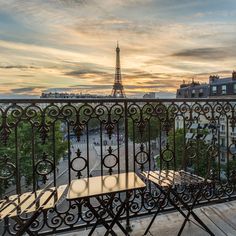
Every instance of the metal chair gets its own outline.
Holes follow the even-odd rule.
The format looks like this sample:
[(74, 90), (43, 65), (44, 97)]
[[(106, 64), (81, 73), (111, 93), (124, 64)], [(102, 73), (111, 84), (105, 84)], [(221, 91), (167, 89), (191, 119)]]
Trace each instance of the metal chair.
[[(19, 226), (19, 229), (15, 235), (20, 236), (26, 232), (30, 235), (34, 235), (36, 234), (29, 229), (31, 225), (39, 216), (42, 212), (48, 209), (54, 208), (55, 206), (62, 196), (67, 186), (68, 185), (63, 185), (58, 187), (53, 187), (39, 190), (35, 192), (29, 192), (18, 195), (14, 195), (1, 200), (0, 201), (0, 220), (5, 220), (6, 224), (4, 234), (7, 230), (7, 226), (8, 218), (11, 218), (15, 220)], [(20, 215), (29, 213), (33, 214), (26, 220), (21, 220)]]
[[(164, 196), (159, 204), (157, 209), (144, 234), (145, 236), (149, 231), (164, 202), (168, 201), (168, 204), (172, 205), (184, 218), (184, 221), (177, 235), (181, 235), (186, 224), (190, 219), (191, 215), (199, 226), (211, 235), (215, 235), (197, 215), (194, 211), (194, 209), (203, 195), (212, 190), (214, 185), (211, 177), (213, 172), (211, 172), (215, 157), (217, 156), (217, 152), (214, 135), (213, 134), (212, 141), (208, 146), (201, 135), (197, 135), (193, 140), (188, 140), (185, 150), (185, 154), (181, 163), (177, 164), (175, 153), (169, 146), (169, 144), (166, 145), (165, 149), (160, 152), (159, 170), (149, 171), (145, 171), (140, 174), (154, 185)], [(199, 168), (198, 163), (201, 154), (201, 158), (205, 158), (205, 165), (203, 169)], [(185, 201), (183, 193), (187, 191), (189, 196), (189, 201)], [(184, 207), (187, 211), (182, 211)]]

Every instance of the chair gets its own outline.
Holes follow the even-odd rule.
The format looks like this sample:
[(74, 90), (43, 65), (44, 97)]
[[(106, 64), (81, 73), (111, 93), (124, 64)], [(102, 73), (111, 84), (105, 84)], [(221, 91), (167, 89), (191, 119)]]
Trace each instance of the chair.
[[(30, 235), (35, 235), (35, 233), (31, 232), (29, 228), (33, 222), (37, 219), (42, 212), (48, 209), (54, 208), (55, 206), (62, 196), (64, 192), (68, 185), (63, 185), (58, 187), (53, 187), (39, 190), (35, 192), (29, 192), (18, 195), (19, 194), (13, 195), (4, 199), (0, 200), (0, 221), (3, 220), (7, 221), (8, 217), (13, 219), (19, 224), (19, 229), (15, 235), (20, 236), (26, 232)], [(21, 220), (20, 215), (29, 213), (33, 214), (26, 220)], [(7, 226), (5, 226), (5, 230), (3, 234), (4, 235), (7, 229)]]
[[(212, 165), (217, 154), (214, 136), (210, 145), (206, 144), (201, 135), (192, 140), (188, 140), (186, 146), (182, 163), (178, 164), (175, 158), (175, 153), (170, 148), (168, 144), (160, 153), (159, 165), (162, 167), (158, 170), (150, 171), (145, 171), (141, 173), (149, 182), (153, 183), (156, 188), (162, 193), (164, 197), (159, 204), (158, 208), (148, 226), (144, 234), (145, 235), (148, 233), (158, 213), (163, 205), (162, 203), (167, 202), (171, 205), (184, 217), (184, 221), (177, 235), (181, 235), (186, 224), (190, 219), (191, 215), (197, 223), (210, 235), (215, 235), (197, 215), (194, 211), (194, 208), (199, 201), (200, 198), (209, 191), (211, 191), (214, 185), (211, 176)], [(205, 158), (205, 164), (204, 169), (199, 169), (198, 166), (200, 156)], [(183, 192), (187, 191), (190, 197), (188, 202), (183, 197)], [(187, 210), (183, 212), (182, 207)], [(196, 148), (202, 148), (200, 150)]]

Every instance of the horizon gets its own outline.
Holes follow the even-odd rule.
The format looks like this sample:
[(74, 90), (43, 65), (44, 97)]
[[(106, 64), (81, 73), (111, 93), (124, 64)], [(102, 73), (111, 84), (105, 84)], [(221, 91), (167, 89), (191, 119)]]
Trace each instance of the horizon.
[(188, 83), (192, 78), (202, 83), (208, 82), (209, 75), (217, 74), (221, 77), (230, 76), (232, 71), (236, 69), (236, 2), (232, 0), (209, 0), (205, 1), (181, 0), (177, 3), (173, 0), (148, 0), (144, 2), (140, 0), (104, 0), (102, 3), (94, 0), (55, 0), (47, 1), (37, 0), (25, 2), (13, 0), (6, 1), (0, 0), (0, 98), (39, 97), (42, 92), (58, 91), (72, 93), (111, 94), (115, 72), (115, 48), (118, 40), (121, 51), (121, 69), (123, 85), (127, 97), (141, 97), (144, 93), (156, 92), (160, 98), (170, 98), (175, 96), (176, 90), (184, 79)]

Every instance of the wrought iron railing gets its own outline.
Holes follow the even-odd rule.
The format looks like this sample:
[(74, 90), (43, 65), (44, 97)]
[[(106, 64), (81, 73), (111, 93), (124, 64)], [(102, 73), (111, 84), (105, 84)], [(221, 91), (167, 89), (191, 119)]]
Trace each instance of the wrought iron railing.
[[(34, 191), (49, 185), (56, 186), (70, 183), (72, 179), (92, 176), (134, 171), (138, 173), (144, 170), (170, 168), (177, 169), (186, 158), (196, 162), (194, 169), (200, 174), (204, 172), (204, 156), (210, 152), (214, 160), (211, 176), (215, 182), (214, 187), (200, 198), (198, 204), (222, 200), (229, 200), (235, 198), (236, 170), (236, 140), (231, 137), (231, 131), (236, 125), (236, 100), (228, 99), (223, 100), (213, 99), (94, 99), (22, 99), (0, 100), (0, 194), (2, 198), (15, 193), (19, 194), (30, 190)], [(32, 225), (33, 231), (43, 234), (54, 233), (87, 226), (93, 223), (94, 217), (85, 206), (79, 206), (75, 203), (68, 202), (64, 199), (54, 210), (49, 210), (46, 214), (42, 214), (41, 219)], [(124, 218), (127, 213), (130, 217), (148, 214), (154, 211), (163, 196), (149, 183), (144, 194), (134, 193), (131, 199), (129, 210), (123, 213)], [(185, 188), (182, 193), (182, 199), (190, 202), (194, 193)], [(8, 222), (9, 233), (14, 235), (17, 225), (12, 221)], [(121, 193), (116, 198), (113, 204), (115, 211), (123, 200)], [(225, 134), (219, 131), (224, 120)], [(167, 201), (162, 207), (163, 211), (169, 209)], [(225, 144), (226, 150), (221, 149), (222, 138)], [(225, 162), (221, 161), (223, 154)]]

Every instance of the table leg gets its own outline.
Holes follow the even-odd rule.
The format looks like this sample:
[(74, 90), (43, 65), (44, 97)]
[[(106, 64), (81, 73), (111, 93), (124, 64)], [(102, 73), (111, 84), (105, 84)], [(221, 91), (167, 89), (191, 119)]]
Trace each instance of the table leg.
[[(103, 208), (106, 209), (107, 214), (108, 212), (108, 205), (109, 207), (112, 203), (115, 196), (115, 194), (111, 194), (111, 195), (108, 202), (105, 204), (103, 200), (98, 196), (96, 198)], [(93, 233), (99, 223), (99, 218), (93, 227), (90, 232), (91, 232), (91, 234)], [(100, 217), (102, 217), (101, 215)]]
[[(124, 202), (121, 204), (120, 208), (114, 218), (109, 226), (110, 226), (110, 229), (111, 230), (108, 230), (105, 234), (105, 236), (107, 236), (109, 234), (113, 227), (117, 222), (118, 221), (121, 214), (123, 210), (124, 210), (127, 203), (128, 201), (129, 203), (129, 198), (130, 197), (126, 198)], [(130, 236), (129, 235), (128, 232), (126, 235)]]
[[(175, 192), (173, 192), (171, 188), (168, 188), (168, 191), (163, 190), (163, 189), (156, 185), (156, 186), (161, 192), (164, 196), (164, 199), (161, 201), (164, 202), (167, 198), (168, 200), (175, 208), (176, 209), (184, 216), (185, 219), (187, 216), (175, 202), (171, 199), (170, 194), (171, 192), (175, 197), (179, 198), (177, 197)], [(151, 221), (144, 234), (145, 236), (148, 233), (153, 223), (159, 212), (161, 208), (161, 203), (157, 210)]]
[(184, 202), (178, 194), (173, 189), (172, 192), (174, 195), (180, 202), (188, 212), (182, 225), (179, 231), (178, 235), (181, 235), (184, 228), (186, 224), (186, 223), (189, 219), (190, 215), (192, 215), (195, 220), (202, 226), (204, 227), (204, 228), (210, 235), (214, 236), (214, 234), (212, 232), (200, 218), (194, 213), (193, 209), (197, 202), (198, 197), (200, 196), (201, 191), (200, 189), (196, 196), (191, 206), (190, 206)]
[[(180, 199), (177, 197), (179, 196), (175, 194), (178, 194), (174, 192), (176, 191), (171, 190), (171, 189), (170, 187), (169, 192), (168, 197), (167, 195), (168, 200), (173, 207), (174, 205), (174, 208), (178, 210), (182, 215), (185, 219), (187, 216), (181, 209), (172, 199), (170, 196), (170, 192), (171, 193), (178, 199)], [(159, 189), (163, 192), (165, 192), (163, 189)]]
[[(111, 218), (114, 218), (115, 216), (113, 212), (111, 212), (113, 211), (109, 209), (110, 203), (111, 205), (114, 199), (115, 195), (116, 194), (112, 195), (107, 204), (107, 207), (104, 202), (105, 201), (102, 201), (98, 196), (97, 199), (101, 205), (105, 208), (106, 208), (107, 213), (109, 214)], [(118, 220), (116, 223), (123, 232), (126, 236), (127, 234), (127, 230), (124, 229), (124, 228)], [(110, 201), (111, 199), (112, 197), (112, 201)]]
[(9, 232), (9, 219), (10, 218), (6, 217), (4, 219), (4, 227), (3, 236), (8, 232)]
[(39, 210), (37, 211), (32, 215), (30, 219), (29, 219), (25, 222), (24, 222), (18, 217), (16, 217), (14, 218), (17, 223), (21, 226), (19, 230), (16, 234), (16, 236), (20, 236), (24, 234), (23, 233), (27, 232), (28, 234), (32, 236), (36, 235), (36, 234), (32, 232), (28, 229), (32, 223), (33, 223), (35, 219), (36, 220), (41, 213), (43, 211)]
[[(110, 224), (109, 226), (108, 224), (98, 213), (94, 208), (89, 201), (89, 199), (85, 201), (87, 206), (91, 211), (97, 219), (97, 222), (95, 224), (95, 229), (96, 227), (98, 224), (98, 223), (102, 223), (103, 225), (107, 230), (107, 232), (108, 230), (110, 234), (111, 232), (111, 234), (116, 236), (116, 233), (110, 228)], [(94, 229), (92, 229), (92, 233), (90, 230), (89, 236), (90, 235), (93, 233)]]
[[(127, 232), (131, 232), (132, 230), (131, 226), (130, 225), (129, 209), (129, 201), (127, 201), (126, 212), (126, 230)], [(130, 199), (132, 193), (130, 192), (126, 192), (126, 198)]]
[[(151, 227), (159, 212), (161, 208), (162, 204), (159, 204), (158, 208), (153, 217), (146, 230), (144, 234), (144, 235), (148, 235), (147, 234), (149, 231)], [(163, 202), (165, 202), (166, 198), (167, 200), (167, 195), (165, 192), (164, 197), (162, 201)]]

